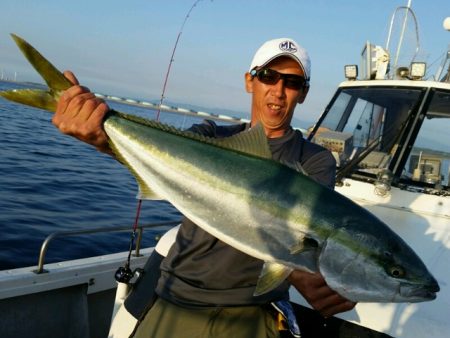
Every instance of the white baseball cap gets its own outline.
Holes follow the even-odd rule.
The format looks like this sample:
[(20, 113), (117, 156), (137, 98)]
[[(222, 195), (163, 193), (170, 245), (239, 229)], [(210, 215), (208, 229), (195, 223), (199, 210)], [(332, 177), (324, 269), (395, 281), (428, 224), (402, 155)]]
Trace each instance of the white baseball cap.
[(281, 56), (288, 56), (298, 62), (304, 73), (307, 81), (309, 81), (311, 64), (310, 58), (306, 50), (296, 42), (289, 38), (278, 38), (266, 42), (259, 48), (255, 54), (250, 66), (249, 72), (257, 67), (263, 67), (273, 60)]

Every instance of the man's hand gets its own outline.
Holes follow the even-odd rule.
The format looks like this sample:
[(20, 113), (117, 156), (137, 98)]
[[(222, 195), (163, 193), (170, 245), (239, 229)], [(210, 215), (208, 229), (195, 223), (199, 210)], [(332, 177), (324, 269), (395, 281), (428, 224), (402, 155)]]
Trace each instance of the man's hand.
[(108, 105), (103, 100), (98, 98), (85, 87), (80, 86), (77, 79), (72, 72), (67, 71), (63, 73), (74, 85), (63, 93), (58, 101), (57, 108), (52, 120), (53, 124), (63, 133), (78, 138), (78, 139), (94, 146), (100, 151), (110, 154), (112, 153), (108, 143), (108, 138), (103, 128), (103, 121), (106, 114), (109, 110)]
[(355, 307), (356, 303), (345, 299), (329, 287), (326, 283), (322, 275), (318, 273), (311, 273), (298, 270), (294, 270), (287, 279), (302, 295), (313, 308), (321, 313), (322, 316), (329, 317), (341, 312), (349, 311)]

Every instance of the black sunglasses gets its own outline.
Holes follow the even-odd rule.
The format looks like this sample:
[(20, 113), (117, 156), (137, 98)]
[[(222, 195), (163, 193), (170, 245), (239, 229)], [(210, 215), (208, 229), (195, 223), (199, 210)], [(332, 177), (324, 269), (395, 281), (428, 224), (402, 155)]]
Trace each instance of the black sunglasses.
[(262, 68), (258, 70), (254, 69), (249, 73), (254, 77), (255, 75), (258, 79), (258, 80), (265, 84), (273, 85), (277, 83), (280, 79), (284, 79), (284, 85), (288, 88), (295, 90), (299, 90), (309, 85), (308, 81), (302, 76), (293, 74), (283, 74), (269, 68)]

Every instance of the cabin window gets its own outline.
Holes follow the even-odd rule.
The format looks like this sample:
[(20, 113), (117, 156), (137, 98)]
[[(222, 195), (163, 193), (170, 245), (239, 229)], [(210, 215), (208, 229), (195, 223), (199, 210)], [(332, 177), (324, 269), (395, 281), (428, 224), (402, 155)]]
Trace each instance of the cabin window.
[(430, 105), (414, 143), (409, 157), (402, 174), (402, 178), (406, 180), (409, 184), (437, 191), (449, 191), (450, 179), (450, 93), (438, 90), (434, 94)]
[(344, 92), (341, 92), (334, 102), (321, 126), (330, 130), (337, 130), (341, 120), (342, 120), (343, 113), (349, 105), (350, 100), (352, 96)]
[(367, 147), (382, 136), (382, 130), (385, 112), (385, 108), (371, 102), (359, 98), (355, 103), (354, 110), (350, 116), (348, 121), (343, 130), (345, 132), (353, 133), (353, 146), (356, 147), (363, 148)]
[(402, 88), (376, 87), (355, 87), (343, 88), (339, 91), (322, 122), (312, 138), (313, 142), (317, 143), (329, 149), (335, 157), (339, 168), (352, 164), (351, 173), (362, 173), (375, 177), (382, 170), (387, 168), (395, 152), (398, 139), (405, 127), (407, 118), (413, 110), (417, 108), (417, 103), (423, 92), (423, 88)]

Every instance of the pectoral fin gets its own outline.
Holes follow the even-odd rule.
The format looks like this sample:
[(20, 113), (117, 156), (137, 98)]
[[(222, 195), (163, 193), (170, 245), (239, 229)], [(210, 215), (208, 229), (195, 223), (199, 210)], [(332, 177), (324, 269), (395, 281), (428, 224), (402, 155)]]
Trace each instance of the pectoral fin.
[(254, 292), (254, 296), (258, 296), (266, 293), (274, 289), (282, 283), (289, 275), (293, 270), (293, 269), (284, 265), (276, 263), (272, 263), (266, 262), (263, 266), (261, 273), (257, 282), (257, 285)]
[(319, 244), (315, 238), (309, 237), (305, 235), (306, 236), (301, 236), (296, 243), (289, 248), (290, 249), (290, 253), (294, 255), (295, 254), (302, 253), (306, 251), (316, 251), (319, 246)]

